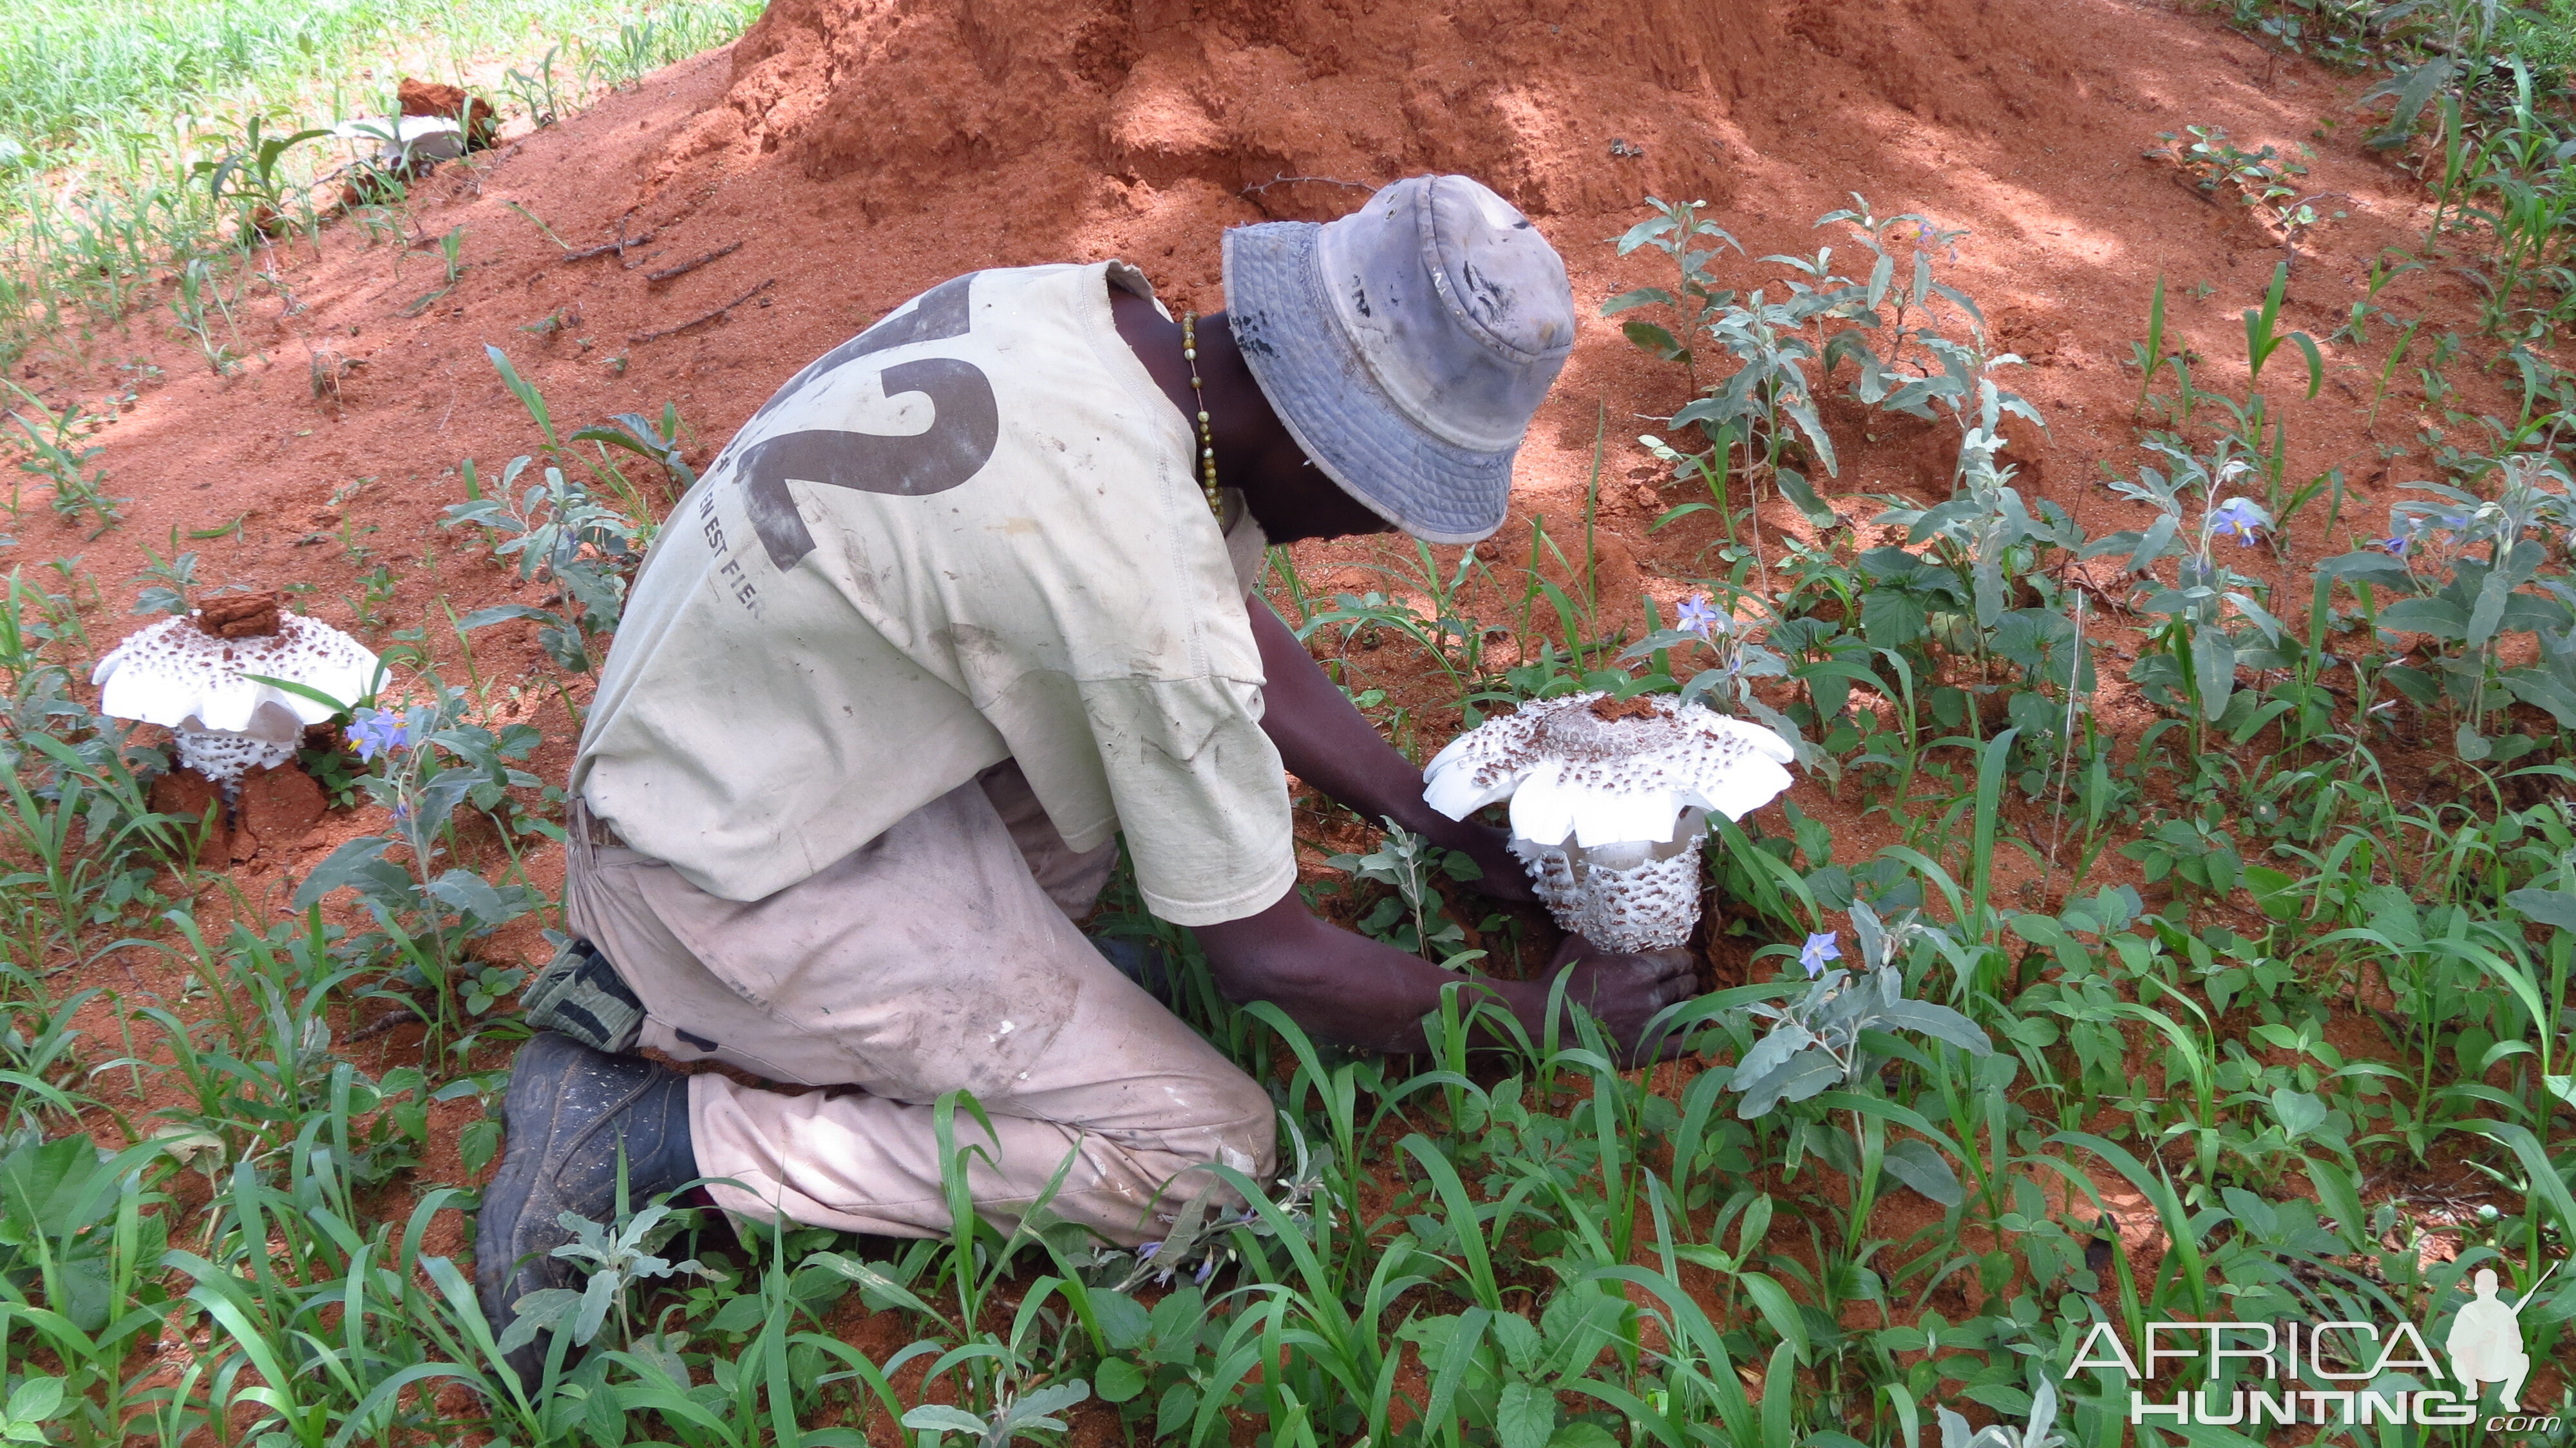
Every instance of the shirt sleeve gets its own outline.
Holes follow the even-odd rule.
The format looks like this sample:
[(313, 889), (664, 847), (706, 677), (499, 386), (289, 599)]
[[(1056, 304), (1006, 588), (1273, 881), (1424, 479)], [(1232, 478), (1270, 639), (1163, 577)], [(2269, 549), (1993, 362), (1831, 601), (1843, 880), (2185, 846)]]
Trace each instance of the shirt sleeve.
[(1185, 926), (1217, 924), (1256, 913), (1279, 900), (1297, 880), (1290, 807), (1281, 758), (1260, 725), (1264, 700), (1258, 684), (1215, 676), (1181, 680), (1115, 679), (1082, 685), (1084, 702), (1145, 903), (1160, 918)]

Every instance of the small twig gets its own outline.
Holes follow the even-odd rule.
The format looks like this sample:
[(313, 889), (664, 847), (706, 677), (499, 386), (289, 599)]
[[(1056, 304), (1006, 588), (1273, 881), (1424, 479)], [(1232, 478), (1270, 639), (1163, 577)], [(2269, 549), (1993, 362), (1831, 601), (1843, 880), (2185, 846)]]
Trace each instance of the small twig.
[(1238, 194), (1248, 195), (1263, 193), (1273, 185), (1307, 182), (1333, 185), (1349, 189), (1371, 191), (1378, 189), (1362, 183), (1355, 183), (1332, 178), (1313, 176), (1291, 176), (1275, 173), (1272, 181), (1244, 187)]
[(614, 252), (622, 259), (626, 250), (650, 242), (657, 232), (649, 230), (640, 236), (628, 239), (622, 235), (615, 241), (581, 249), (567, 251), (564, 259), (568, 261), (583, 260)]
[(658, 284), (678, 277), (737, 251), (744, 244), (738, 240), (715, 250), (668, 268), (648, 273), (646, 280), (649, 284)]
[(735, 299), (713, 310), (670, 328), (630, 335), (630, 345), (637, 345), (679, 334), (723, 317), (733, 309), (751, 300), (774, 284), (773, 279), (767, 279)]
[(399, 1007), (383, 1016), (355, 1030), (345, 1039), (352, 1044), (384, 1034), (403, 1025), (424, 1023), (424, 1018), (414, 1010), (406, 1007)]

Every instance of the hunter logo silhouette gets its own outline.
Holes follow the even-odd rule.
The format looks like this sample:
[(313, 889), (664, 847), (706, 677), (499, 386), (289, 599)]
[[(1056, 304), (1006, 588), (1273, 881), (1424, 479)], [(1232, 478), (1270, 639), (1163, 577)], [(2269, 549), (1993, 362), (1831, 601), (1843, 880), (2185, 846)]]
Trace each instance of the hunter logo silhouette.
[(2518, 1314), (2537, 1292), (2538, 1286), (2510, 1305), (2498, 1296), (2498, 1276), (2492, 1269), (2481, 1269), (2474, 1275), (2474, 1297), (2458, 1311), (2445, 1342), (2456, 1375), (2472, 1399), (2489, 1383), (2500, 1384), (2500, 1405), (2508, 1412), (2520, 1412), (2518, 1395), (2530, 1368), (2530, 1358), (2523, 1348)]

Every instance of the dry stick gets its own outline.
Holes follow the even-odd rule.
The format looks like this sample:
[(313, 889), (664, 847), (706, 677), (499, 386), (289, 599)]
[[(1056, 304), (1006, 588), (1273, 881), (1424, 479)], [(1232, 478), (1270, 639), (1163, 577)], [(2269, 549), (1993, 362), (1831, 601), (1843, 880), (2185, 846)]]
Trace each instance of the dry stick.
[(1314, 176), (1291, 176), (1278, 172), (1271, 181), (1246, 186), (1237, 194), (1248, 195), (1265, 193), (1270, 187), (1283, 184), (1308, 183), (1328, 184), (1343, 188), (1367, 191), (1376, 189), (1368, 185), (1328, 177)]
[(733, 309), (751, 300), (774, 284), (773, 278), (764, 281), (733, 300), (711, 311), (670, 328), (630, 335), (630, 345), (638, 345), (678, 334), (723, 317)]
[(384, 1016), (353, 1031), (346, 1039), (350, 1043), (371, 1039), (404, 1025), (425, 1023), (424, 1018), (415, 1011), (407, 1007), (399, 1007)]
[(649, 284), (657, 284), (678, 277), (737, 251), (743, 243), (737, 240), (718, 249), (668, 268), (648, 273), (646, 280)]
[(621, 237), (617, 240), (586, 248), (567, 251), (563, 259), (567, 261), (583, 260), (614, 252), (622, 258), (625, 251), (632, 247), (639, 246), (653, 239), (657, 231), (649, 230), (640, 236), (632, 238)]

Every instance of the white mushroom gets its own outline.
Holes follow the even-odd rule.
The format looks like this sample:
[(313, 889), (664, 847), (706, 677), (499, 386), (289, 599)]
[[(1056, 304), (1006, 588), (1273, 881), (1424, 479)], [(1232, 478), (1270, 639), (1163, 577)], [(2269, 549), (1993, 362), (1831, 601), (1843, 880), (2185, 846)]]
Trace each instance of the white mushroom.
[(1789, 788), (1793, 747), (1778, 734), (1692, 703), (1676, 705), (1661, 695), (1618, 700), (1598, 691), (1527, 704), (1453, 740), (1426, 768), (1425, 802), (1455, 820), (1505, 799), (1510, 800), (1511, 844), (1558, 923), (1611, 950), (1636, 951), (1679, 945), (1697, 922), (1700, 903), (1700, 838), (1711, 810), (1736, 820)]
[(171, 727), (178, 760), (232, 793), (246, 770), (276, 766), (292, 758), (305, 726), (327, 720), (335, 711), (314, 699), (253, 680), (252, 675), (293, 681), (347, 704), (371, 691), (379, 669), (377, 658), (355, 639), (312, 618), (282, 612), (273, 595), (220, 599), (205, 609), (155, 623), (130, 636), (100, 660), (90, 679), (102, 687), (100, 711), (112, 717)]
[(466, 150), (466, 135), (455, 117), (407, 115), (384, 119), (371, 118), (343, 121), (331, 128), (335, 137), (348, 140), (373, 140), (382, 143), (375, 163), (386, 170), (403, 170), (418, 165), (454, 159)]

